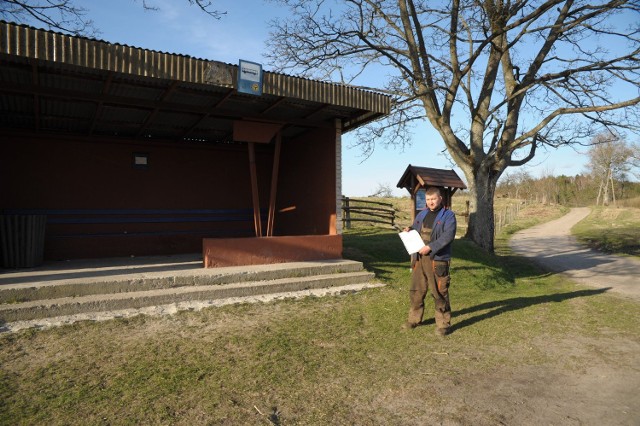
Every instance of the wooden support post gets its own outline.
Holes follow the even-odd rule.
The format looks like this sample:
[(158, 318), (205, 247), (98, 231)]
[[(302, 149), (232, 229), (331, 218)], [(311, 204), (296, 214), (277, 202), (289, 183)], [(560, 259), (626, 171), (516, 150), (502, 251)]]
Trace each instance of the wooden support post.
[[(416, 212), (418, 210), (419, 206), (417, 204), (417, 194), (418, 192), (421, 188), (421, 184), (419, 183), (414, 186), (414, 187), (412, 195), (412, 207), (411, 222), (412, 224), (415, 220), (417, 215)], [(424, 206), (419, 207), (423, 208)]]
[(275, 215), (275, 210), (277, 190), (278, 177), (280, 156), (282, 137), (281, 131), (278, 131), (276, 137), (272, 172), (271, 187), (269, 209), (267, 227), (267, 232), (266, 236), (269, 237), (273, 236)]
[(255, 145), (253, 142), (249, 142), (248, 144), (250, 172), (251, 176), (252, 196), (254, 215), (254, 226), (256, 237), (262, 237), (260, 210), (258, 189), (257, 176), (257, 172), (255, 160)]
[(343, 208), (343, 212), (346, 224), (346, 229), (350, 229), (351, 227), (351, 217), (349, 201), (349, 197), (345, 197), (344, 200)]
[(470, 201), (468, 200), (466, 200), (465, 205), (466, 205), (465, 216), (465, 223), (467, 224), (469, 223), (470, 209)]

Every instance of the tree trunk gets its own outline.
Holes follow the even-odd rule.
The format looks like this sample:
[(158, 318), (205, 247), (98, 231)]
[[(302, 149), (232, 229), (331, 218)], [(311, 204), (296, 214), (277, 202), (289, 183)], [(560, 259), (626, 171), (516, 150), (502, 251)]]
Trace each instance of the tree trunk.
[(609, 204), (609, 175), (610, 171), (607, 171), (607, 175), (604, 181), (604, 185), (603, 202), (602, 206), (608, 206)]
[(610, 175), (611, 189), (613, 204), (614, 207), (616, 207), (615, 187), (614, 185), (613, 172), (611, 172)]
[(601, 180), (599, 187), (596, 203), (596, 206), (599, 206), (602, 192), (602, 182)]
[(494, 252), (494, 233), (495, 229), (494, 212), (494, 198), (497, 181), (497, 177), (490, 178), (486, 172), (477, 171), (473, 176), (467, 176), (470, 203), (469, 220), (466, 237), (469, 238), (486, 251), (490, 252)]

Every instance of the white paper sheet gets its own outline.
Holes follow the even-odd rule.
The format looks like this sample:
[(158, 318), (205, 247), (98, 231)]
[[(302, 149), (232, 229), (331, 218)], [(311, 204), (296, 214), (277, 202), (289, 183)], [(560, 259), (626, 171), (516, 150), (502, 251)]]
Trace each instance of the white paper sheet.
[(399, 235), (409, 255), (410, 254), (417, 253), (421, 248), (425, 246), (425, 245), (419, 233), (415, 230), (411, 230), (407, 232), (402, 231)]

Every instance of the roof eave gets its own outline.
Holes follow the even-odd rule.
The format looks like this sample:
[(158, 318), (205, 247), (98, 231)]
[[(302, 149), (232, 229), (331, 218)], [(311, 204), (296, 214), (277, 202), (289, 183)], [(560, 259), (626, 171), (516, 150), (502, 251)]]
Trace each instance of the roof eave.
[[(138, 76), (174, 80), (190, 83), (232, 88), (237, 88), (238, 66), (184, 55), (162, 52), (106, 42), (101, 40), (73, 36), (23, 25), (0, 21), (0, 54), (12, 55), (32, 60), (46, 61), (71, 66), (76, 66)], [(263, 77), (263, 93), (276, 96), (340, 106), (362, 111), (359, 115), (343, 124), (348, 131), (390, 113), (391, 98), (387, 95), (333, 83), (329, 83), (265, 71)]]

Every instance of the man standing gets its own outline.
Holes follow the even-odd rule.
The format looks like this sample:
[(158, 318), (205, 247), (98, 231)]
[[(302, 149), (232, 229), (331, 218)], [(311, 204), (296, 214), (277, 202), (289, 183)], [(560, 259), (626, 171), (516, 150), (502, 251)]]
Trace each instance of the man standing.
[(449, 271), (451, 256), (451, 244), (455, 237), (457, 222), (453, 212), (442, 205), (442, 196), (439, 187), (429, 187), (426, 191), (426, 208), (419, 213), (411, 227), (406, 227), (405, 232), (413, 229), (419, 232), (426, 245), (417, 254), (417, 258), (412, 266), (412, 282), (410, 290), (410, 307), (408, 319), (403, 328), (413, 329), (422, 322), (424, 311), (424, 300), (428, 290), (431, 294), (435, 303), (435, 313), (436, 335), (443, 336), (449, 333), (450, 327), (451, 311), (448, 291), (450, 283)]

